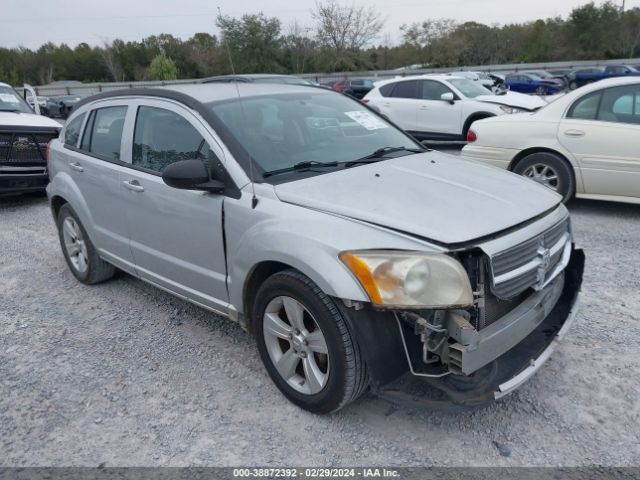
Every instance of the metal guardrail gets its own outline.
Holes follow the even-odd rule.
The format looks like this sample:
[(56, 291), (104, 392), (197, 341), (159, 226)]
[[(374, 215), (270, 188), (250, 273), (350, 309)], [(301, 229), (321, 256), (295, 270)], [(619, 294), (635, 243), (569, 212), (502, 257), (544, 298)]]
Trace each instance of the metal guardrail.
[[(386, 79), (401, 76), (410, 76), (431, 73), (448, 73), (458, 71), (483, 71), (497, 73), (508, 73), (526, 70), (545, 70), (586, 68), (609, 65), (622, 64), (640, 65), (640, 58), (630, 59), (571, 61), (535, 63), (482, 65), (447, 68), (403, 69), (328, 73), (301, 74), (297, 76), (321, 83), (356, 78)], [(46, 96), (65, 95), (78, 95), (85, 96), (107, 91), (125, 88), (136, 88), (198, 83), (199, 79), (184, 79), (186, 80), (164, 81), (116, 82), (77, 84), (53, 84), (34, 87), (38, 95)]]

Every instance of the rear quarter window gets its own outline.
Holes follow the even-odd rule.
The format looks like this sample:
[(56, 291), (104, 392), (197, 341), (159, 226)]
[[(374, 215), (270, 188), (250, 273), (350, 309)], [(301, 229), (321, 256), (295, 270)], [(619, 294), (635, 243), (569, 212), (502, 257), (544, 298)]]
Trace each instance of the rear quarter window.
[(80, 135), (82, 125), (86, 114), (83, 113), (75, 118), (66, 126), (64, 134), (64, 144), (70, 146), (77, 146)]

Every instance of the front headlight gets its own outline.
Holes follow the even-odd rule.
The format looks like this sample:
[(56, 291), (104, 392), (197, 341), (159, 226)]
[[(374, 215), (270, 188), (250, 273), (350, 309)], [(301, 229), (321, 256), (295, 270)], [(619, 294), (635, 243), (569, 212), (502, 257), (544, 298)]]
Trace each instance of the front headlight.
[(341, 252), (340, 258), (358, 280), (374, 305), (401, 308), (446, 308), (470, 306), (473, 302), (473, 295), (468, 276), (461, 264), (453, 258), (445, 254), (435, 253), (380, 251)]
[(500, 108), (504, 113), (509, 114), (521, 113), (524, 110), (504, 105), (501, 105)]

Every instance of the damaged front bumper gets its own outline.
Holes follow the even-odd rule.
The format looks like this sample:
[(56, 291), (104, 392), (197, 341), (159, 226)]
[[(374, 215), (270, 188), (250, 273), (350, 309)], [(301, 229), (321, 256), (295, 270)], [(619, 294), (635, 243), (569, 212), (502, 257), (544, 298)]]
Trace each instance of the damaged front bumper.
[[(463, 328), (457, 331), (455, 327), (465, 322), (454, 322), (456, 312), (448, 312), (449, 318), (445, 321), (450, 337), (448, 368), (438, 372), (425, 367), (423, 359), (415, 347), (407, 346), (411, 331), (397, 319), (393, 323), (400, 342), (399, 348), (391, 339), (390, 330), (384, 337), (387, 355), (376, 354), (374, 359), (369, 352), (373, 349), (362, 347), (372, 366), (372, 390), (388, 400), (422, 404), (431, 403), (462, 405), (478, 405), (501, 398), (517, 389), (536, 373), (546, 361), (570, 328), (576, 317), (584, 267), (584, 254), (582, 250), (573, 249), (570, 261), (562, 275), (544, 289), (533, 294), (521, 305), (499, 320), (480, 331)], [(396, 355), (404, 356), (404, 367), (398, 365)], [(380, 331), (377, 340), (382, 336)]]

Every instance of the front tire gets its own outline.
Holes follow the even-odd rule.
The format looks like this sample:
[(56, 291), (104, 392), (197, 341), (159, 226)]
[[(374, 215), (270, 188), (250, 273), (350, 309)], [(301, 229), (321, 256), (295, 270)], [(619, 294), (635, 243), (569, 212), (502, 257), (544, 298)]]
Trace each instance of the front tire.
[(537, 87), (536, 92), (537, 95), (542, 96), (547, 94), (547, 88), (542, 86), (538, 86), (540, 87)]
[(65, 259), (70, 270), (79, 281), (86, 284), (96, 284), (110, 279), (115, 273), (115, 267), (101, 259), (91, 241), (74, 210), (66, 203), (60, 209), (57, 219), (59, 238)]
[(258, 290), (252, 310), (254, 329), (259, 352), (266, 369), (275, 384), (289, 400), (300, 407), (313, 413), (322, 414), (337, 411), (356, 399), (364, 392), (368, 385), (366, 368), (357, 345), (351, 334), (346, 320), (332, 299), (308, 278), (295, 270), (285, 270), (268, 278)]
[(565, 203), (571, 199), (575, 192), (575, 182), (571, 166), (563, 158), (556, 154), (549, 152), (537, 152), (526, 156), (519, 161), (513, 169), (514, 172), (531, 179), (539, 183), (561, 195)]

